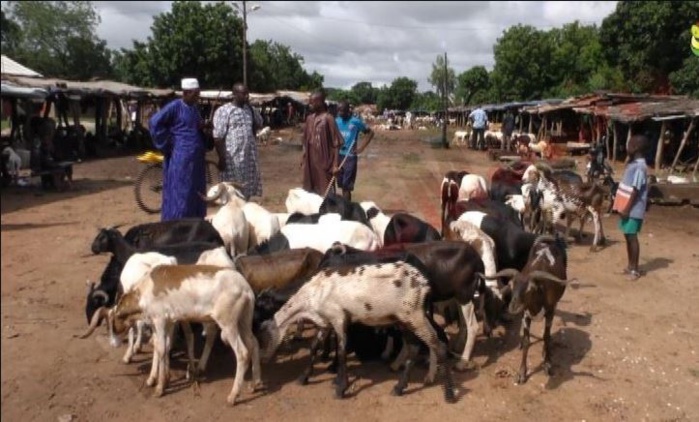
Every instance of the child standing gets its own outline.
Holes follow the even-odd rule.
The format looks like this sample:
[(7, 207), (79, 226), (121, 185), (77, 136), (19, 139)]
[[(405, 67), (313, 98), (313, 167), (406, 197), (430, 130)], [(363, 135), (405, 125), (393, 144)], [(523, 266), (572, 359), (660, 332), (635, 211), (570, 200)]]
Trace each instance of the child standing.
[(641, 275), (639, 268), (640, 245), (638, 239), (638, 234), (641, 229), (646, 210), (648, 197), (647, 170), (645, 155), (648, 145), (648, 139), (642, 135), (636, 135), (630, 139), (627, 148), (627, 152), (630, 158), (623, 175), (622, 183), (630, 189), (630, 196), (623, 209), (618, 209), (621, 218), (619, 223), (619, 227), (625, 237), (627, 247), (628, 265), (623, 272), (629, 280), (637, 280)]

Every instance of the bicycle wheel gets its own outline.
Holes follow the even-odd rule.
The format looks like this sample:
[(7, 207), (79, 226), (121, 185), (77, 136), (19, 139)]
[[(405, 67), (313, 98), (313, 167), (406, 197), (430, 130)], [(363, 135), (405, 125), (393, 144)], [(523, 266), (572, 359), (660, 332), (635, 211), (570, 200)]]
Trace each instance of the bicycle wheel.
[(151, 214), (158, 214), (161, 210), (163, 182), (163, 170), (162, 163), (154, 163), (143, 169), (137, 178), (134, 187), (135, 199), (138, 206), (142, 211)]

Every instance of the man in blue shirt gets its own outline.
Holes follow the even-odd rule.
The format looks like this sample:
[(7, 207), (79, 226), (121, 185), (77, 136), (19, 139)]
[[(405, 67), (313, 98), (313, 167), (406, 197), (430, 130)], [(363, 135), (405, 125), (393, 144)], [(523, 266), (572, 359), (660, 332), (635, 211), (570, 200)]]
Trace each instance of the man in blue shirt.
[(627, 246), (628, 267), (622, 272), (627, 275), (629, 280), (637, 280), (641, 275), (638, 267), (639, 265), (640, 247), (638, 239), (638, 234), (641, 229), (647, 206), (648, 198), (647, 167), (645, 159), (645, 153), (649, 143), (647, 138), (642, 135), (635, 135), (629, 141), (626, 149), (630, 159), (625, 169), (622, 182), (633, 189), (625, 209), (619, 211), (620, 217), (619, 227), (625, 237)]
[(469, 118), (472, 123), (472, 131), (471, 142), (470, 149), (485, 149), (484, 132), (487, 127), (488, 121), (487, 115), (482, 108), (478, 107), (470, 113)]
[[(357, 171), (357, 154), (361, 154), (366, 148), (374, 137), (374, 132), (369, 128), (365, 124), (360, 118), (351, 115), (348, 101), (340, 101), (338, 108), (338, 116), (336, 119), (337, 126), (344, 139), (344, 143), (339, 152), (339, 162), (344, 162), (337, 176), (338, 185), (342, 190), (342, 194), (345, 199), (351, 200), (351, 193), (354, 189)], [(357, 146), (358, 139), (360, 132), (364, 134), (361, 145)]]

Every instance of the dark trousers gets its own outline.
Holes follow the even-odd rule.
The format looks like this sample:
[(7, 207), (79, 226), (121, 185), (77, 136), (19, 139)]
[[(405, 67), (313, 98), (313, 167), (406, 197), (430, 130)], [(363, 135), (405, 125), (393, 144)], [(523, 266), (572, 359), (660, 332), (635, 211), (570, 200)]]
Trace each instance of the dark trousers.
[(474, 128), (472, 132), (470, 143), (470, 149), (484, 149), (485, 147), (484, 134), (485, 128)]

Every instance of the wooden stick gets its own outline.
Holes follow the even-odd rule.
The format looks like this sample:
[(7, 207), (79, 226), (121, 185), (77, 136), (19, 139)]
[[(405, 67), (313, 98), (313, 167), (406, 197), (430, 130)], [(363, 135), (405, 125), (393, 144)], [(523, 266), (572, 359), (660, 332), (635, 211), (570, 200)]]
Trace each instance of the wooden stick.
[(692, 119), (689, 127), (685, 133), (678, 150), (671, 167), (670, 166), (669, 174), (673, 172), (679, 158), (684, 148), (686, 143), (695, 127), (697, 120), (696, 118)]
[(666, 130), (666, 121), (663, 121), (661, 126), (660, 135), (658, 139), (658, 143), (656, 151), (655, 164), (655, 169), (656, 175), (660, 171), (661, 167), (661, 162), (663, 153), (664, 141), (664, 134)]

